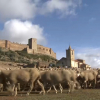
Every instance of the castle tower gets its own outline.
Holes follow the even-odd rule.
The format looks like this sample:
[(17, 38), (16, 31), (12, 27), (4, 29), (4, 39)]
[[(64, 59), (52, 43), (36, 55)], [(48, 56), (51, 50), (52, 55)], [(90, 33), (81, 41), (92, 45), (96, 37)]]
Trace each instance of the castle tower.
[(72, 50), (70, 45), (69, 47), (66, 51), (67, 64), (68, 67), (72, 67), (72, 61), (75, 60), (74, 52), (73, 48)]
[(37, 39), (35, 38), (30, 38), (28, 41), (29, 49), (33, 49), (35, 53), (36, 51), (37, 53)]

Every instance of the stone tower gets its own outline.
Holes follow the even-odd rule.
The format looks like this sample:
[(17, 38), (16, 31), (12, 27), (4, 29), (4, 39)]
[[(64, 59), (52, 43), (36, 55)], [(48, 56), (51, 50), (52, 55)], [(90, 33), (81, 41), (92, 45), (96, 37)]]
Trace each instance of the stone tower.
[(37, 53), (37, 39), (35, 38), (30, 38), (28, 41), (29, 49), (33, 49), (34, 54), (36, 51)]
[(72, 67), (72, 61), (75, 60), (74, 52), (73, 48), (72, 50), (70, 45), (69, 47), (66, 51), (67, 64), (68, 67)]

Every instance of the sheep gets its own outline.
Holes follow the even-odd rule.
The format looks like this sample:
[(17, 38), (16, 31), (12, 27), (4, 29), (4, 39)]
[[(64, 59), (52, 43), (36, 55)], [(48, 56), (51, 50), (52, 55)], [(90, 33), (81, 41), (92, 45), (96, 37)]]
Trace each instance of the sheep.
[(45, 94), (45, 92), (44, 88), (42, 84), (39, 80), (40, 76), (40, 74), (39, 70), (35, 68), (30, 68), (32, 69), (28, 68), (26, 69), (15, 70), (5, 71), (1, 71), (1, 75), (0, 73), (1, 78), (2, 78), (10, 82), (10, 85), (6, 88), (9, 90), (14, 91), (15, 88), (15, 92), (14, 96), (18, 95), (17, 94), (17, 83), (24, 84), (22, 83), (27, 83), (25, 84), (29, 83), (30, 85), (30, 87), (27, 93), (28, 96), (33, 88), (34, 83), (37, 82), (42, 89), (44, 94)]
[(85, 71), (81, 71), (79, 76), (78, 79), (79, 83), (80, 81), (81, 87), (86, 88), (88, 88), (86, 87), (90, 85), (87, 85), (92, 83), (90, 82), (94, 82), (93, 86), (94, 84), (94, 88), (95, 87), (97, 80), (96, 81), (98, 73), (96, 70), (83, 70)]
[[(57, 85), (58, 84), (60, 88), (62, 94), (62, 89), (63, 89), (61, 85), (61, 83), (66, 83), (66, 86), (68, 83), (69, 87), (69, 92), (72, 92), (74, 89), (74, 84), (78, 83), (77, 80), (76, 82), (77, 74), (73, 74), (75, 73), (71, 70), (72, 71), (68, 70), (65, 70), (61, 69), (63, 70), (60, 70), (56, 71), (58, 70), (50, 71), (52, 70), (41, 72), (41, 81), (43, 82), (44, 86), (48, 83), (49, 85), (50, 83), (51, 87), (52, 85), (55, 90), (57, 94), (57, 88), (56, 90), (55, 85)], [(79, 84), (76, 86), (78, 87), (79, 85)], [(48, 92), (51, 90), (46, 91)]]

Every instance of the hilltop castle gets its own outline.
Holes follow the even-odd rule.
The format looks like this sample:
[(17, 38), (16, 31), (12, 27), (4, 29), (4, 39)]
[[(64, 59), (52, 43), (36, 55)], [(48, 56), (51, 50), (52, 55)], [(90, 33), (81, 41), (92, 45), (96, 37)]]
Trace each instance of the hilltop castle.
[(64, 57), (60, 59), (57, 63), (57, 65), (62, 66), (67, 66), (69, 68), (73, 67), (72, 68), (74, 67), (77, 68), (86, 68), (84, 69), (89, 68), (90, 68), (90, 65), (86, 64), (85, 61), (86, 60), (80, 59), (75, 59), (74, 49), (70, 48), (72, 47), (70, 45), (69, 47), (66, 51), (66, 58)]
[(0, 47), (10, 49), (8, 50), (17, 51), (15, 50), (20, 51), (25, 50), (28, 52), (26, 53), (33, 54), (41, 54), (48, 55), (52, 57), (56, 58), (56, 54), (51, 48), (45, 47), (41, 45), (38, 45), (37, 43), (37, 39), (35, 38), (31, 38), (28, 40), (28, 44), (24, 44), (14, 43), (13, 41), (13, 43), (7, 40), (0, 40)]

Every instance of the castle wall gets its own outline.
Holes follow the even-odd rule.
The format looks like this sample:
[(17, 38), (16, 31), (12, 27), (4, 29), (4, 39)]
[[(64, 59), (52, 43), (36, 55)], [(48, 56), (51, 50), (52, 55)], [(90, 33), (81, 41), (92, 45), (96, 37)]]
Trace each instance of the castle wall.
[(42, 46), (43, 45), (37, 45), (37, 53), (50, 55), (50, 48)]
[(32, 54), (34, 54), (34, 50), (32, 49), (27, 48), (27, 53)]
[(34, 49), (35, 52), (37, 52), (37, 39), (33, 38), (30, 38), (28, 41), (29, 49)]
[(55, 58), (56, 58), (56, 53), (54, 53), (52, 49), (47, 47), (45, 47), (41, 45), (37, 45), (37, 53), (49, 55)]
[(5, 48), (5, 40), (0, 40), (0, 47)]
[(28, 47), (29, 46), (25, 44), (13, 43), (9, 41), (8, 41), (7, 45), (8, 43), (8, 47), (6, 48), (10, 48), (8, 49), (15, 51), (16, 50), (20, 51)]
[(16, 50), (20, 50), (19, 51), (24, 49), (28, 47), (29, 46), (25, 44), (13, 43), (7, 40), (0, 40), (0, 47), (7, 48), (14, 51)]
[(56, 57), (56, 52), (55, 54), (51, 48), (50, 49), (50, 55), (52, 55), (55, 59)]
[[(32, 47), (32, 48), (29, 48), (29, 45), (26, 44), (19, 44), (19, 43), (15, 43), (14, 42), (13, 43), (7, 40), (0, 40), (0, 47), (6, 48), (10, 50), (15, 51), (18, 50), (18, 51), (21, 51), (21, 50), (26, 49), (28, 54), (29, 53), (29, 54), (36, 54), (39, 53), (39, 54), (45, 54), (45, 55), (48, 55), (53, 57), (56, 58), (56, 53), (53, 52), (53, 50), (51, 48), (45, 47), (41, 45), (37, 45), (37, 43), (36, 40), (34, 41), (34, 39), (31, 39), (32, 40), (32, 44), (31, 44), (32, 46), (30, 46), (30, 47)], [(38, 47), (36, 48), (36, 47)], [(35, 47), (34, 47), (35, 46)], [(33, 49), (32, 49), (33, 48)]]

